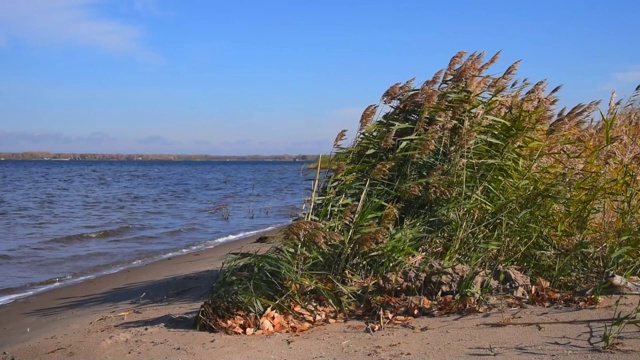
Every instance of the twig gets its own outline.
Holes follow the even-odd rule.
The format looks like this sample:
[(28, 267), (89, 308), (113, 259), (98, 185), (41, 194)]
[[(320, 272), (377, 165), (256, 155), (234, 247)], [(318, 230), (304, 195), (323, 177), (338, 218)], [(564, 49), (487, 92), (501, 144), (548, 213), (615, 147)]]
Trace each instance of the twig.
[(319, 179), (320, 168), (321, 168), (322, 155), (320, 154), (318, 158), (318, 163), (316, 175), (313, 185), (311, 200), (310, 207), (305, 220), (310, 220), (315, 200), (315, 197), (318, 185)]
[[(548, 325), (559, 324), (581, 324), (601, 322), (610, 322), (618, 320), (618, 318), (608, 318), (604, 319), (598, 319), (576, 320), (554, 321), (526, 322), (510, 322), (488, 323), (478, 324), (484, 326), (495, 327), (518, 326)], [(634, 320), (627, 322), (630, 324), (640, 324), (640, 320)]]

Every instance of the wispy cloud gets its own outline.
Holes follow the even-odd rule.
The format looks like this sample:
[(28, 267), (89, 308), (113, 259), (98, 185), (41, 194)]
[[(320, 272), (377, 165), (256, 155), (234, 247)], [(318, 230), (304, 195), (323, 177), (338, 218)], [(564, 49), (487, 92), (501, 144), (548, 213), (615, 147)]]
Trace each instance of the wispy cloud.
[(120, 140), (108, 134), (101, 132), (95, 132), (88, 135), (77, 136), (56, 132), (24, 132), (0, 131), (0, 151), (14, 152), (38, 150), (39, 151), (67, 152), (85, 151), (100, 151), (110, 147), (112, 148), (120, 142)]
[(333, 114), (338, 117), (352, 120), (355, 122), (359, 120), (364, 108), (356, 107), (350, 107), (346, 108), (340, 108), (333, 110)]
[(611, 74), (609, 80), (605, 83), (599, 87), (599, 90), (607, 91), (611, 91), (615, 90), (623, 93), (627, 91), (635, 89), (636, 85), (640, 85), (640, 66), (629, 67), (627, 71), (622, 71), (616, 72)]
[(145, 15), (160, 16), (171, 16), (175, 15), (174, 13), (160, 8), (156, 0), (134, 0), (133, 5), (135, 10), (140, 13)]
[(269, 155), (278, 154), (302, 154), (327, 153), (331, 148), (332, 139), (312, 139), (290, 142), (284, 142), (271, 139), (259, 139), (243, 138), (234, 140), (214, 141), (187, 139), (178, 140), (158, 135), (144, 137), (128, 138), (117, 136), (102, 132), (96, 132), (88, 134), (69, 134), (61, 132), (32, 132), (6, 131), (0, 130), (0, 152), (46, 151), (50, 152), (75, 153), (163, 153), (186, 154), (238, 155), (257, 154)]
[(640, 69), (639, 69), (634, 70), (614, 73), (613, 76), (616, 81), (623, 82), (640, 82)]
[(142, 45), (141, 40), (144, 34), (141, 27), (128, 24), (97, 15), (95, 9), (96, 0), (21, 0), (19, 1), (0, 1), (0, 44), (6, 46), (14, 38), (19, 38), (29, 42), (42, 45), (79, 46), (94, 48), (110, 53), (131, 56), (141, 61), (156, 63), (162, 61), (160, 56), (148, 50)]
[(141, 144), (148, 145), (172, 145), (176, 144), (176, 142), (167, 138), (160, 136), (156, 135), (152, 135), (141, 139), (138, 139), (137, 142)]

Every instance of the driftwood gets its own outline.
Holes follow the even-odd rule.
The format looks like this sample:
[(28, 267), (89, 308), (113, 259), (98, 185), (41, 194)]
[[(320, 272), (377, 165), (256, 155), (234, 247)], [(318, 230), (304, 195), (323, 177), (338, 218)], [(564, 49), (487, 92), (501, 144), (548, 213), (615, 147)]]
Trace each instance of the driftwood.
[[(545, 321), (531, 322), (513, 322), (507, 321), (495, 323), (487, 323), (479, 324), (482, 326), (496, 327), (517, 326), (549, 325), (562, 324), (584, 324), (601, 322), (605, 322), (609, 323), (614, 322), (621, 319), (615, 317), (613, 318), (596, 319), (574, 320)], [(626, 323), (631, 324), (640, 324), (640, 320), (631, 320)]]
[[(609, 292), (613, 291), (613, 294), (640, 294), (640, 282), (631, 281), (625, 277), (613, 274), (609, 277), (604, 284), (603, 288)], [(636, 278), (633, 279), (636, 280)]]

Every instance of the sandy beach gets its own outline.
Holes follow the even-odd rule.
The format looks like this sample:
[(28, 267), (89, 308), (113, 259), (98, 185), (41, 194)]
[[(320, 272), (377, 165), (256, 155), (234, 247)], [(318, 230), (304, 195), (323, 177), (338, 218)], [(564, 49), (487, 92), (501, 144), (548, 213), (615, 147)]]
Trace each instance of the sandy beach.
[[(355, 321), (318, 327), (302, 334), (277, 334), (269, 336), (233, 336), (194, 331), (194, 315), (205, 298), (225, 257), (231, 252), (264, 250), (268, 245), (256, 243), (257, 235), (205, 250), (175, 257), (38, 294), (0, 307), (0, 343), (1, 359), (235, 359), (447, 359), (495, 356), (504, 358), (633, 359), (640, 357), (640, 332), (636, 326), (628, 325), (618, 339), (620, 343), (615, 351), (601, 351), (601, 337), (607, 322), (601, 320), (614, 317), (613, 298), (607, 298), (595, 309), (528, 307), (524, 309), (502, 309), (483, 314), (416, 319), (411, 326), (390, 328), (374, 333), (364, 332), (364, 322)], [(630, 311), (639, 299), (637, 295), (622, 298), (620, 311)], [(533, 323), (527, 326), (491, 327), (509, 318), (512, 324)]]

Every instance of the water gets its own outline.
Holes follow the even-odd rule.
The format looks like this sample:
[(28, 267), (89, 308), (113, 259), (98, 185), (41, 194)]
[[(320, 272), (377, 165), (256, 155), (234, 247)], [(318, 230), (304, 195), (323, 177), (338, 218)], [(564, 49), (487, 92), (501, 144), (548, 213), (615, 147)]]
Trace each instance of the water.
[(79, 281), (101, 274), (113, 272), (160, 258), (213, 246), (285, 224), (298, 215), (309, 187), (301, 162), (116, 162), (64, 161), (0, 161), (0, 304), (61, 284)]

